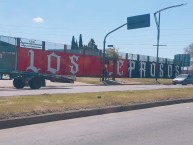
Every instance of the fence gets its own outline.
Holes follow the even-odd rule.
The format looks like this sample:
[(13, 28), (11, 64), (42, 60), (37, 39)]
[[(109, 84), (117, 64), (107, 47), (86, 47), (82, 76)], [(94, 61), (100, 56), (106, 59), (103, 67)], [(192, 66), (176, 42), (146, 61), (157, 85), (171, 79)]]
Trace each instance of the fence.
[[(72, 50), (70, 45), (58, 43), (49, 42), (45, 41), (41, 41), (33, 39), (19, 38), (12, 37), (8, 36), (0, 36), (0, 41), (5, 42), (9, 44), (17, 46), (19, 42), (20, 46), (20, 47), (29, 48), (40, 49), (53, 51), (57, 51), (70, 53), (77, 54), (83, 54), (93, 56), (102, 56), (102, 50), (96, 51), (85, 49), (76, 49)], [(137, 61), (153, 62), (157, 62), (157, 58), (156, 57), (143, 55), (127, 53), (118, 52), (118, 56), (119, 54), (120, 58), (125, 59)], [(178, 61), (173, 60), (175, 59), (161, 58), (159, 57), (158, 59), (159, 63), (175, 64), (180, 65), (180, 62)]]

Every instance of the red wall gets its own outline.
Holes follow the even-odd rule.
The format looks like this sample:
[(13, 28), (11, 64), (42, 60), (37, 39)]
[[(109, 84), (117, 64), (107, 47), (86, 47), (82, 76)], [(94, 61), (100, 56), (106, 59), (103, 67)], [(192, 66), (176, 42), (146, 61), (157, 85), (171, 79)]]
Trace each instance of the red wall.
[[(60, 52), (47, 51), (36, 49), (23, 48), (19, 48), (18, 51), (18, 70), (21, 71), (27, 71), (43, 73), (49, 74), (68, 75), (75, 74), (73, 75), (80, 76), (101, 76), (102, 70), (104, 66), (101, 56), (91, 56), (85, 55), (75, 54)], [(126, 60), (120, 60), (120, 64), (118, 61), (118, 63), (115, 67), (115, 76), (118, 77), (127, 77), (128, 75), (128, 61)], [(113, 66), (110, 62), (109, 68), (109, 72), (112, 73), (113, 71)]]

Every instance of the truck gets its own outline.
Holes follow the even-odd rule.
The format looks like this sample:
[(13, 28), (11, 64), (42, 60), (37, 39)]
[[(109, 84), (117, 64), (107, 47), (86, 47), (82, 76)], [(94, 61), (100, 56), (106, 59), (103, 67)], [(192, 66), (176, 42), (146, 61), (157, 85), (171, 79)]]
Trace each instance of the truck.
[[(5, 36), (0, 36), (0, 80), (13, 80), (13, 86), (17, 89), (21, 89), (25, 87), (25, 86), (29, 86), (32, 89), (39, 89), (44, 86), (46, 86), (46, 80), (49, 80), (53, 82), (68, 83), (73, 83), (76, 79), (76, 75), (62, 73), (59, 70), (61, 64), (60, 60), (60, 56), (56, 55), (53, 50), (51, 51), (45, 49), (46, 45), (45, 46), (45, 41), (41, 41), (37, 42), (36, 40), (27, 39), (27, 41), (24, 41), (24, 39), (20, 38)], [(37, 64), (42, 66), (39, 68), (35, 66)], [(38, 55), (38, 59), (33, 58), (36, 57), (33, 55)], [(45, 68), (45, 64), (47, 64), (47, 68)]]

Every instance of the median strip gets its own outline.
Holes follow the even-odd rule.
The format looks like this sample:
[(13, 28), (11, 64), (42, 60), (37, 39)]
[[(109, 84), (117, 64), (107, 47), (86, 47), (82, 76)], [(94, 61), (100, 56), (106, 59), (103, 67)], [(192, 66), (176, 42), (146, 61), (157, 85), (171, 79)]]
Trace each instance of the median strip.
[[(50, 121), (54, 121), (64, 119), (68, 119), (77, 117), (81, 117), (93, 115), (97, 115), (107, 113), (132, 110), (133, 109), (123, 109), (129, 107), (130, 108), (137, 109), (136, 107), (139, 104), (139, 109), (143, 108), (153, 107), (165, 104), (159, 102), (167, 102), (166, 105), (171, 103), (173, 104), (178, 102), (176, 101), (182, 100), (179, 102), (184, 102), (184, 100), (192, 101), (193, 95), (193, 90), (190, 88), (184, 88), (182, 89), (169, 89), (145, 91), (136, 91), (114, 92), (93, 93), (77, 94), (62, 94), (48, 95), (48, 94), (33, 96), (26, 96), (4, 97), (0, 97), (0, 128), (3, 128), (3, 126), (8, 126), (4, 124), (11, 122), (11, 120), (15, 120), (16, 124), (22, 124), (23, 121), (28, 123), (23, 123), (24, 125), (31, 124), (30, 122), (36, 123), (40, 123), (45, 122), (44, 120)], [(35, 121), (29, 121), (28, 118), (30, 118)], [(131, 106), (135, 105), (135, 108)], [(12, 125), (13, 127), (18, 125)]]

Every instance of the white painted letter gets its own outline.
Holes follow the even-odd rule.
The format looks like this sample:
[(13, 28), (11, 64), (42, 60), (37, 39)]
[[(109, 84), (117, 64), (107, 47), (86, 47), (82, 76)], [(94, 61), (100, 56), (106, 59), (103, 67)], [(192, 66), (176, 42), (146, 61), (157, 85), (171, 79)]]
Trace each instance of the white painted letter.
[(71, 61), (71, 63), (74, 65), (70, 66), (71, 70), (70, 72), (74, 75), (79, 71), (78, 63), (77, 65), (76, 61), (77, 62), (79, 58), (79, 56), (74, 55), (70, 57), (69, 57)]
[(38, 68), (34, 66), (34, 51), (33, 50), (29, 50), (28, 56), (29, 54), (30, 56), (30, 65), (27, 69), (27, 70), (31, 70), (36, 73), (41, 69), (38, 69)]
[(153, 62), (150, 66), (150, 73), (151, 77), (155, 77), (156, 69), (156, 64), (154, 63)]
[[(60, 56), (59, 56), (54, 53), (53, 53), (49, 55), (47, 55), (48, 59), (48, 71), (52, 73), (52, 74), (56, 74), (56, 72), (60, 70)], [(57, 65), (56, 69), (52, 68), (51, 67), (51, 58), (54, 57), (57, 59)]]
[(129, 69), (128, 67), (129, 72), (129, 76), (131, 79), (132, 75), (132, 72), (135, 68), (135, 62), (133, 61), (129, 61)]
[(179, 74), (179, 70), (181, 68), (177, 65), (176, 64), (175, 69), (176, 73), (175, 74), (176, 78)]
[(160, 73), (159, 71), (159, 75), (162, 79), (163, 75), (163, 64), (160, 64), (159, 67)]
[(123, 70), (121, 73), (120, 70), (122, 66), (123, 68), (123, 65), (124, 61), (120, 60), (118, 61), (117, 62), (117, 74), (120, 76), (124, 75), (123, 74)]
[(172, 76), (172, 65), (168, 65), (168, 77), (171, 78)]
[(140, 62), (140, 77), (143, 78), (143, 75), (145, 79), (146, 75), (146, 63), (144, 62)]

